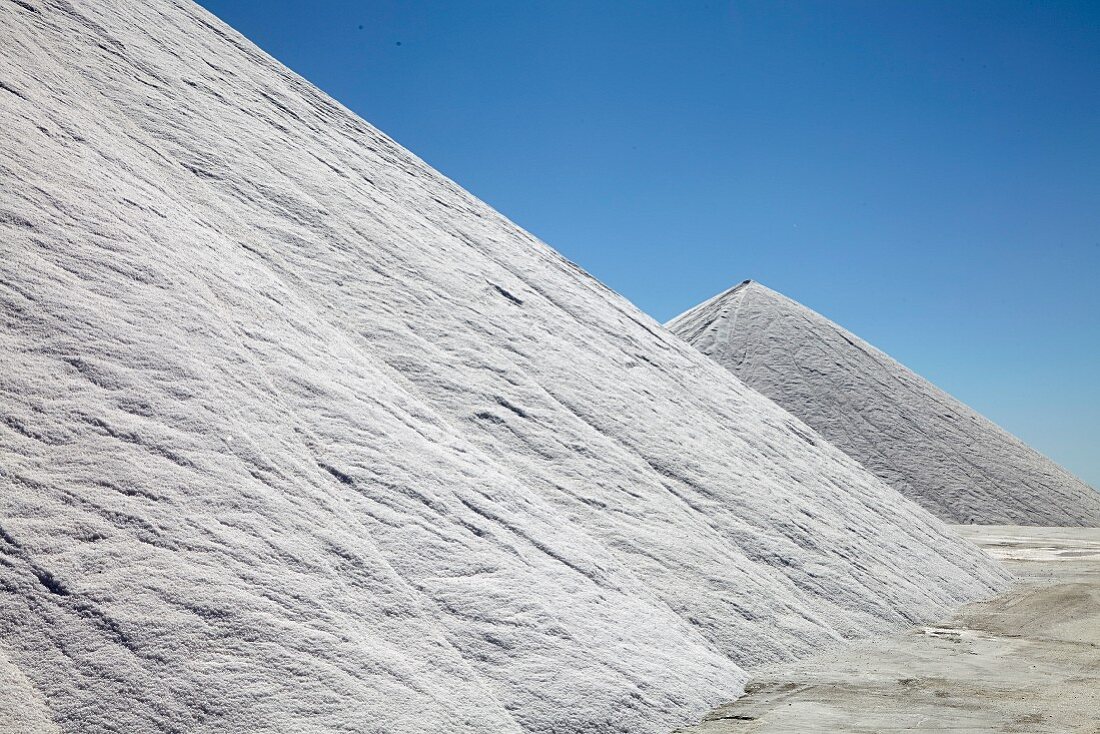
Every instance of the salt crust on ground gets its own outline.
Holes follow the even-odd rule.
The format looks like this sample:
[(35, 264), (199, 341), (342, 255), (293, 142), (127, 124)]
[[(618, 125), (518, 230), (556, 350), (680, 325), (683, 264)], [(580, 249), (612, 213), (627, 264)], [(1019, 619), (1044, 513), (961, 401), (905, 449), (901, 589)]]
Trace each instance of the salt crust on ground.
[(127, 0), (0, 0), (0, 616), (1, 674), (34, 692), (25, 717), (48, 716), (64, 732), (662, 732), (739, 692), (747, 668), (919, 620), (999, 587), (1006, 577), (986, 556), (588, 275), (475, 199), (192, 3)]

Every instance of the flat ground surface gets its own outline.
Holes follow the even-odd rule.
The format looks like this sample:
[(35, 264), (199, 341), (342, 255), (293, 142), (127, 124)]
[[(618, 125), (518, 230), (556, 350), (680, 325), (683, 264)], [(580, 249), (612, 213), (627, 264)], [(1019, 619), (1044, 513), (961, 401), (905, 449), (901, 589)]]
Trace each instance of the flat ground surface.
[(913, 629), (890, 638), (861, 642), (841, 650), (761, 671), (747, 686), (745, 696), (714, 711), (702, 724), (679, 731), (685, 734), (718, 734), (834, 732), (1003, 732), (1100, 734), (1100, 529), (999, 526), (956, 526), (957, 530), (1006, 564), (1021, 579), (1013, 588), (990, 600), (967, 605), (937, 624)]

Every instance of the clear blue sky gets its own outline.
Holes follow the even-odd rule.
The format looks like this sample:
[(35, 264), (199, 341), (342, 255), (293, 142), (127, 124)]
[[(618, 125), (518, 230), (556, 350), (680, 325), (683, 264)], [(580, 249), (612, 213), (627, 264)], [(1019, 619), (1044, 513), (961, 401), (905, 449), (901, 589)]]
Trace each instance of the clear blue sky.
[(756, 279), (839, 321), (1100, 488), (1100, 2), (834, 0), (726, 2), (497, 1), (201, 0), (208, 9), (433, 165), (662, 321), (744, 278)]

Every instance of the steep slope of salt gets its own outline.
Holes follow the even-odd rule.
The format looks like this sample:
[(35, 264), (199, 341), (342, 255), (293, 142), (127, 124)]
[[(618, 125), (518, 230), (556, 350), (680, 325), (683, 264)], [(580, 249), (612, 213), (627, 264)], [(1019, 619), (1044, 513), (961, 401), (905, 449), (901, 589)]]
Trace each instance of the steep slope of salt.
[(832, 641), (875, 632), (988, 592), (1005, 580), (1001, 569), (769, 401), (754, 393), (585, 274), (278, 64), (198, 7), (186, 2), (0, 0), (0, 643), (62, 731), (659, 732), (738, 692), (746, 666), (795, 656)]
[(758, 283), (747, 281), (674, 318), (667, 327), (724, 366), (750, 386), (777, 402), (892, 486), (943, 519), (954, 523), (1100, 526), (1100, 493), (954, 398), (828, 319)]

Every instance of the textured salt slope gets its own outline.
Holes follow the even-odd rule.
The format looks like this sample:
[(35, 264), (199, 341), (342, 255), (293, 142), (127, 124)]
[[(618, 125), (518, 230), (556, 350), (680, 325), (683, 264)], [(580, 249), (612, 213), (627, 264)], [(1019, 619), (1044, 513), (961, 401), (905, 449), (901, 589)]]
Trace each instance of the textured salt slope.
[(1100, 526), (1100, 494), (1011, 435), (867, 343), (817, 313), (757, 283), (748, 281), (695, 307), (668, 323), (668, 328), (731, 371), (751, 387), (776, 401), (885, 481), (938, 516), (954, 523)]
[(872, 633), (990, 591), (1005, 577), (984, 555), (624, 301), (274, 61), (195, 5), (183, 2), (0, 0), (0, 644), (63, 731), (660, 732), (739, 692), (744, 666), (796, 656), (835, 640)]
[(45, 700), (19, 668), (8, 659), (2, 648), (0, 648), (0, 732), (7, 734), (56, 734), (59, 730), (51, 720)]

